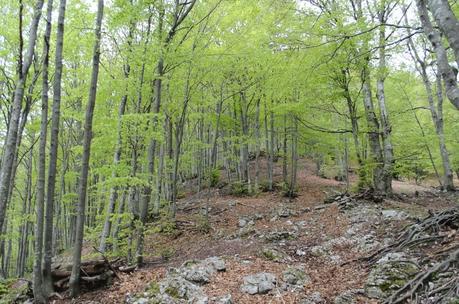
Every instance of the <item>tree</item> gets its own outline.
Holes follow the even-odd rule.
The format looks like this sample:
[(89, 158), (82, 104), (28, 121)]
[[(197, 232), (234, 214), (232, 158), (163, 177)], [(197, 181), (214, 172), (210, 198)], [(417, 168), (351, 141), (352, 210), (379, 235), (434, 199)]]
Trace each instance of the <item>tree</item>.
[(1, 164), (0, 175), (0, 228), (3, 226), (6, 214), (7, 202), (10, 195), (11, 181), (13, 168), (13, 164), (17, 150), (17, 146), (19, 122), (21, 111), (22, 102), (24, 95), (24, 90), (28, 72), (31, 65), (34, 54), (38, 28), (44, 2), (43, 0), (38, 0), (34, 8), (34, 13), (30, 28), (27, 51), (23, 60), (21, 53), (19, 57), (18, 72), (18, 78), (13, 98), (13, 102), (11, 110), (11, 116), (9, 122), (6, 140)]
[(85, 211), (89, 165), (90, 152), (92, 135), (92, 123), (96, 98), (100, 59), (101, 30), (102, 24), (104, 4), (104, 0), (99, 0), (98, 5), (96, 21), (94, 49), (93, 53), (91, 81), (88, 102), (86, 112), (84, 129), (82, 165), (79, 190), (78, 213), (77, 218), (75, 244), (73, 250), (73, 261), (72, 274), (69, 283), (72, 297), (76, 297), (80, 291), (79, 287), (81, 258), (81, 254), (83, 242), (85, 219)]
[(38, 172), (36, 210), (37, 216), (35, 234), (35, 245), (34, 274), (33, 272), (34, 279), (33, 284), (34, 298), (39, 303), (45, 303), (45, 295), (42, 288), (43, 276), (42, 272), (43, 242), (44, 212), (45, 191), (46, 163), (47, 125), (48, 127), (48, 96), (49, 86), (48, 82), (49, 58), (50, 41), (52, 22), (53, 0), (48, 0), (46, 19), (46, 27), (44, 36), (43, 53), (42, 84), (42, 104), (40, 130), (39, 157)]

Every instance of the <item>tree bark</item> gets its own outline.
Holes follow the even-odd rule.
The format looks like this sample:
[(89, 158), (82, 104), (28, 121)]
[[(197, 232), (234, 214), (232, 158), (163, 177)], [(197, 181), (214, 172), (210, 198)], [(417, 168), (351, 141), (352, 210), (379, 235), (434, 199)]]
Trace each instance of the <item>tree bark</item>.
[(373, 100), (371, 90), (368, 63), (366, 62), (362, 72), (363, 99), (368, 129), (367, 131), (371, 154), (371, 163), (370, 165), (373, 170), (373, 184), (374, 190), (380, 193), (385, 193), (385, 183), (383, 177), (383, 157), (379, 134), (380, 130), (380, 126), (374, 109)]
[[(452, 49), (453, 49), (458, 69), (459, 69), (459, 22), (447, 0), (427, 0), (428, 6), (437, 24), (440, 28), (441, 32), (445, 35)], [(419, 0), (422, 1), (427, 1), (425, 0)]]
[(386, 2), (382, 1), (381, 8), (378, 14), (380, 24), (379, 31), (379, 59), (377, 77), (377, 96), (380, 113), (380, 120), (382, 132), (381, 133), (382, 137), (383, 159), (382, 177), (384, 185), (384, 193), (388, 195), (392, 194), (392, 184), (393, 150), (391, 139), (391, 126), (385, 98), (385, 81), (387, 72), (386, 69), (386, 50), (385, 46), (386, 42), (386, 34), (384, 25), (386, 22)]
[(52, 26), (52, 18), (53, 0), (48, 0), (47, 9), (46, 25), (44, 37), (43, 62), (42, 75), (42, 103), (41, 114), (40, 135), (38, 165), (37, 194), (36, 201), (36, 217), (35, 238), (34, 249), (35, 253), (33, 275), (33, 286), (34, 298), (37, 303), (45, 303), (45, 295), (42, 288), (43, 277), (42, 270), (43, 244), (44, 209), (46, 172), (46, 153), (47, 135), (48, 113), (48, 93), (49, 89), (48, 78), (49, 54), (51, 30)]
[(55, 188), (57, 169), (58, 147), (60, 120), (61, 92), (61, 86), (63, 66), (62, 60), (63, 54), (64, 24), (66, 0), (60, 0), (57, 29), (55, 63), (55, 72), (53, 86), (53, 95), (52, 118), (50, 145), (50, 152), (47, 189), (44, 234), (44, 252), (43, 275), (43, 288), (47, 296), (53, 292), (53, 284), (51, 274), (51, 267), (53, 252), (53, 223), (55, 196)]
[(11, 113), (11, 117), (9, 121), (7, 136), (1, 164), (0, 177), (0, 228), (3, 227), (6, 215), (6, 208), (9, 197), (9, 193), (14, 160), (17, 150), (18, 131), (22, 102), (24, 95), (24, 91), (27, 75), (32, 62), (36, 44), (38, 27), (44, 2), (43, 0), (37, 0), (34, 10), (33, 18), (30, 27), (29, 42), (26, 55), (20, 69), (19, 78), (16, 85)]
[(80, 292), (80, 276), (81, 254), (84, 232), (85, 209), (86, 201), (88, 175), (92, 133), (92, 123), (96, 98), (100, 56), (101, 31), (104, 5), (104, 0), (98, 0), (98, 6), (95, 31), (95, 40), (93, 53), (91, 82), (88, 101), (85, 118), (83, 145), (83, 151), (79, 192), (78, 212), (76, 230), (76, 238), (73, 250), (73, 263), (72, 272), (69, 283), (71, 296), (74, 297), (78, 296)]
[[(425, 2), (425, 0), (417, 0), (416, 2), (419, 16), (424, 32), (431, 43), (434, 49), (437, 59), (438, 66), (444, 82), (447, 97), (454, 106), (459, 110), (459, 90), (455, 73), (449, 64), (446, 51), (442, 44), (441, 39), (439, 32), (435, 30), (430, 20)], [(431, 2), (437, 2), (436, 0)]]
[[(444, 136), (443, 127), (443, 89), (441, 77), (438, 71), (436, 76), (437, 94), (437, 105), (435, 106), (434, 96), (431, 83), (427, 71), (425, 61), (421, 59), (411, 38), (408, 42), (413, 60), (418, 63), (416, 67), (422, 78), (426, 91), (429, 108), (439, 143), (440, 154), (442, 159), (443, 171), (443, 176), (440, 183), (443, 188), (449, 191), (454, 190), (453, 175)], [(437, 175), (439, 175), (433, 162), (432, 163)], [(428, 149), (429, 156), (432, 158), (430, 149)], [(419, 126), (421, 126), (415, 114)]]

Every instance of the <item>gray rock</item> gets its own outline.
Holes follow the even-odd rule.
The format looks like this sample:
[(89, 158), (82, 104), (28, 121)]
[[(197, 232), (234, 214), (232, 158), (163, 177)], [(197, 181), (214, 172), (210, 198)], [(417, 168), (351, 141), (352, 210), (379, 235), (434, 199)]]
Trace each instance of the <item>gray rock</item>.
[(159, 292), (154, 299), (157, 300), (161, 303), (183, 303), (179, 300), (185, 300), (185, 303), (193, 303), (208, 304), (208, 298), (203, 291), (201, 287), (187, 280), (179, 275), (169, 275), (159, 283)]
[(283, 281), (291, 285), (297, 285), (301, 286), (310, 282), (311, 280), (309, 276), (307, 275), (302, 267), (289, 267), (284, 271), (283, 272)]
[(215, 257), (210, 257), (204, 260), (204, 263), (208, 265), (213, 267), (216, 271), (224, 271), (226, 270), (226, 266), (225, 262), (222, 258), (213, 256)]
[(327, 250), (322, 246), (318, 245), (319, 246), (314, 246), (310, 248), (310, 252), (312, 256), (319, 257), (323, 256), (327, 254)]
[(276, 215), (279, 217), (284, 218), (296, 215), (296, 212), (289, 208), (285, 206), (282, 206), (277, 210)]
[(254, 225), (253, 219), (252, 221), (250, 218), (245, 217), (241, 217), (240, 219), (239, 217), (238, 224), (239, 228), (243, 228), (250, 225), (250, 226)]
[(283, 252), (275, 248), (269, 247), (264, 247), (261, 252), (261, 255), (265, 258), (272, 261), (279, 262), (286, 260), (290, 257)]
[(228, 206), (231, 207), (235, 207), (236, 206), (238, 202), (233, 200), (232, 200), (228, 202)]
[(362, 294), (364, 294), (365, 291), (362, 289), (357, 289), (353, 290), (349, 290), (342, 293), (336, 297), (335, 296), (333, 304), (353, 304), (357, 303), (356, 300), (357, 295)]
[(188, 261), (183, 264), (178, 271), (184, 278), (190, 281), (203, 284), (210, 282), (211, 275), (218, 271), (222, 271), (226, 270), (226, 266), (224, 260), (218, 257), (211, 257), (201, 261)]
[(264, 218), (263, 214), (259, 213), (255, 213), (253, 217), (255, 220), (262, 220)]
[(365, 235), (358, 237), (355, 238), (357, 243), (357, 249), (358, 251), (363, 253), (367, 253), (374, 250), (379, 247), (380, 247), (381, 243), (375, 239), (373, 235), (369, 234)]
[(231, 294), (227, 294), (225, 295), (220, 297), (215, 300), (215, 303), (218, 304), (233, 304), (232, 298)]
[(240, 288), (242, 292), (247, 293), (251, 295), (258, 294), (264, 294), (275, 288), (276, 282), (276, 278), (274, 274), (261, 272), (263, 273), (256, 274), (243, 277), (243, 283)]
[(369, 297), (374, 298), (385, 299), (393, 292), (401, 287), (406, 283), (419, 271), (419, 267), (412, 261), (405, 259), (405, 255), (402, 253), (390, 253), (379, 260), (369, 274), (365, 287), (365, 291)]
[(148, 304), (150, 301), (150, 299), (146, 298), (139, 298), (134, 301), (130, 303), (134, 304)]
[(384, 219), (391, 220), (401, 220), (405, 219), (409, 217), (407, 213), (403, 211), (395, 210), (383, 210), (382, 213)]
[(303, 256), (306, 255), (306, 251), (305, 251), (301, 249), (297, 249), (295, 252), (295, 254), (299, 256)]
[(319, 293), (321, 292), (313, 292), (312, 294), (303, 299), (302, 298), (301, 304), (321, 304), (326, 303), (321, 294)]
[(257, 229), (250, 225), (248, 225), (244, 227), (239, 229), (238, 234), (237, 232), (237, 237), (247, 237), (251, 235), (257, 234), (258, 233)]
[(297, 232), (293, 231), (272, 231), (265, 235), (265, 239), (268, 241), (279, 241), (296, 239), (298, 237)]

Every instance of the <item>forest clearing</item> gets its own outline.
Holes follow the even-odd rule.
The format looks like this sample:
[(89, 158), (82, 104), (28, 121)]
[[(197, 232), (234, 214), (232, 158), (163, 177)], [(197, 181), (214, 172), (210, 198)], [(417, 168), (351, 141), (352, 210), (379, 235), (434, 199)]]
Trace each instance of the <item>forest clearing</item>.
[(456, 131), (459, 124), (459, 34), (458, 3), (443, 0), (0, 0), (3, 23), (0, 35), (0, 303), (168, 304), (245, 303), (351, 304), (356, 303), (459, 303), (459, 139)]

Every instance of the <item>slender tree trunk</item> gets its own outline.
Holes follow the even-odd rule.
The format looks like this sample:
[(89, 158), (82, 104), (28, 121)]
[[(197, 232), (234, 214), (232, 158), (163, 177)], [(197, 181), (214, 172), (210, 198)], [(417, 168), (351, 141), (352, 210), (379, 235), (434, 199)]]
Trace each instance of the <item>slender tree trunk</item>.
[(162, 186), (163, 182), (162, 180), (164, 168), (165, 148), (164, 144), (163, 142), (160, 146), (159, 157), (159, 161), (157, 173), (156, 184), (156, 198), (155, 198), (153, 214), (156, 216), (159, 216), (160, 208), (162, 193)]
[(83, 147), (82, 166), (79, 189), (79, 197), (75, 244), (73, 250), (73, 263), (72, 272), (69, 283), (71, 295), (72, 297), (76, 297), (80, 292), (80, 275), (81, 255), (84, 233), (84, 224), (88, 174), (90, 153), (92, 134), (92, 123), (96, 98), (99, 68), (100, 54), (101, 32), (104, 4), (104, 0), (98, 0), (98, 6), (95, 33), (95, 39), (93, 57), (93, 63), (90, 88), (88, 102), (85, 119), (84, 132)]
[[(440, 154), (442, 159), (443, 171), (443, 179), (439, 178), (441, 187), (449, 191), (454, 189), (453, 178), (453, 174), (450, 163), (449, 156), (446, 146), (443, 129), (443, 89), (441, 77), (438, 71), (436, 76), (437, 94), (437, 108), (435, 105), (434, 97), (431, 83), (428, 76), (425, 62), (420, 57), (411, 38), (408, 42), (412, 57), (418, 64), (416, 66), (419, 73), (420, 73), (426, 90), (429, 107), (432, 119), (436, 132), (439, 143)], [(432, 159), (430, 149), (426, 144), (430, 158)], [(438, 172), (434, 163), (432, 162), (435, 171), (438, 177)], [(415, 112), (416, 119), (420, 127), (422, 127), (417, 117)]]
[(37, 193), (36, 202), (36, 219), (34, 251), (35, 253), (34, 261), (33, 278), (33, 284), (34, 300), (38, 303), (45, 303), (45, 296), (43, 292), (42, 285), (43, 278), (42, 273), (43, 241), (44, 210), (45, 190), (46, 168), (46, 151), (47, 135), (48, 113), (48, 93), (49, 89), (48, 78), (49, 54), (52, 23), (52, 18), (53, 0), (48, 0), (47, 9), (46, 25), (44, 37), (43, 62), (42, 75), (42, 103), (41, 114), (40, 137), (39, 147), (38, 168)]
[(55, 196), (55, 188), (57, 169), (58, 147), (60, 119), (61, 91), (61, 85), (63, 66), (62, 60), (63, 54), (64, 25), (66, 0), (60, 0), (57, 29), (55, 63), (55, 73), (53, 85), (53, 95), (52, 118), (50, 145), (50, 151), (48, 179), (45, 217), (44, 240), (44, 252), (43, 275), (43, 288), (47, 296), (53, 292), (53, 284), (51, 274), (51, 268), (53, 252), (53, 223)]
[[(441, 77), (442, 76), (437, 73), (436, 77), (437, 93), (436, 121), (435, 125), (437, 136), (438, 136), (440, 152), (442, 160), (443, 170), (444, 175), (443, 178), (443, 185), (447, 191), (454, 191), (455, 189), (453, 181), (453, 174), (449, 158), (449, 154), (447, 149), (446, 144), (444, 133), (443, 112), (443, 89)], [(431, 106), (435, 109), (434, 105)]]
[(298, 141), (298, 123), (297, 119), (295, 115), (292, 115), (293, 121), (293, 130), (291, 142), (292, 142), (291, 147), (291, 173), (289, 187), (289, 198), (293, 198), (297, 195), (296, 191), (297, 175), (297, 165), (298, 155), (297, 151)]
[[(25, 166), (27, 171), (25, 182), (26, 186), (24, 190), (22, 210), (23, 221), (21, 223), (18, 230), (20, 237), (20, 239), (18, 243), (16, 273), (19, 277), (23, 277), (25, 270), (25, 263), (27, 255), (26, 248), (28, 244), (28, 232), (29, 222), (28, 218), (30, 209), (29, 208), (29, 202), (31, 201), (32, 191), (32, 167), (33, 151), (33, 147), (31, 147), (29, 153)], [(34, 134), (32, 140), (32, 142), (34, 138)]]
[(267, 164), (268, 186), (268, 190), (271, 191), (273, 190), (273, 180), (272, 163), (272, 159), (273, 157), (271, 149), (270, 138), (268, 123), (268, 111), (267, 107), (266, 98), (264, 100), (264, 118), (265, 138), (265, 142), (266, 154), (268, 155)]
[(240, 164), (242, 179), (244, 183), (249, 183), (248, 155), (249, 151), (248, 146), (248, 136), (249, 136), (248, 132), (247, 103), (245, 93), (241, 91), (240, 96), (240, 119), (242, 136), (242, 140), (240, 148)]
[(255, 135), (256, 139), (255, 148), (255, 180), (254, 187), (255, 191), (258, 191), (259, 187), (259, 166), (260, 146), (260, 99), (258, 99), (256, 105), (255, 126)]
[(112, 232), (113, 246), (112, 251), (114, 252), (118, 252), (118, 240), (119, 232), (121, 228), (122, 220), (122, 216), (125, 211), (125, 204), (127, 195), (127, 191), (123, 191), (122, 194), (121, 199), (118, 206), (117, 214), (118, 216), (114, 226), (114, 228)]
[[(118, 187), (115, 186), (110, 189), (110, 195), (108, 208), (100, 241), (99, 249), (103, 254), (106, 250), (106, 245), (107, 239), (110, 234), (112, 223), (112, 215), (114, 211), (117, 198), (118, 198)], [(120, 103), (118, 112), (117, 141), (113, 159), (113, 164), (114, 168), (112, 174), (112, 178), (117, 178), (116, 168), (121, 160), (122, 140), (121, 126), (122, 122), (122, 118), (124, 114), (128, 97), (127, 92), (128, 89), (126, 84), (126, 92), (123, 96)], [(127, 84), (129, 77), (130, 67), (127, 63), (124, 68), (124, 76)]]
[(29, 42), (26, 55), (20, 69), (19, 78), (16, 84), (13, 101), (10, 120), (9, 121), (7, 136), (5, 143), (1, 165), (0, 176), (0, 228), (3, 227), (6, 215), (6, 209), (8, 200), (14, 160), (17, 150), (18, 131), (22, 102), (24, 95), (24, 89), (28, 72), (31, 65), (34, 53), (37, 36), (38, 27), (44, 2), (43, 0), (38, 0), (35, 5), (33, 18), (31, 24), (29, 35)]
[(221, 114), (222, 110), (223, 100), (223, 82), (220, 89), (220, 99), (216, 107), (216, 112), (217, 118), (216, 123), (215, 132), (213, 140), (211, 156), (211, 169), (215, 169), (217, 164), (218, 140), (220, 129)]
[(283, 143), (282, 147), (283, 153), (282, 159), (283, 159), (282, 165), (283, 179), (283, 181), (286, 185), (288, 182), (287, 177), (288, 179), (288, 167), (287, 162), (288, 158), (287, 153), (287, 118), (285, 114), (283, 116), (283, 129), (284, 127), (283, 134)]
[(386, 51), (385, 47), (386, 41), (386, 35), (385, 31), (386, 15), (385, 1), (382, 1), (381, 8), (378, 14), (379, 21), (381, 26), (379, 28), (379, 60), (377, 76), (377, 97), (379, 105), (380, 115), (383, 155), (383, 162), (382, 177), (384, 185), (384, 192), (387, 196), (392, 194), (392, 175), (393, 149), (391, 141), (391, 127), (385, 99), (385, 80), (387, 71), (386, 66)]

